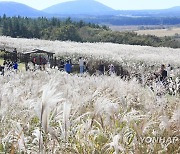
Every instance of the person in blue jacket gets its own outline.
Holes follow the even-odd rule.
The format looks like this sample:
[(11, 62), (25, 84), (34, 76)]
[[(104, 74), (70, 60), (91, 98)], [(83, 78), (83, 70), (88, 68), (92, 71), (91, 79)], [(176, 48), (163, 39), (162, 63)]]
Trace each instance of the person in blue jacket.
[(18, 68), (18, 63), (16, 62), (14, 62), (13, 67), (16, 72), (17, 72)]
[(72, 63), (71, 65), (69, 61), (67, 61), (65, 65), (65, 70), (69, 75), (71, 73), (72, 69)]

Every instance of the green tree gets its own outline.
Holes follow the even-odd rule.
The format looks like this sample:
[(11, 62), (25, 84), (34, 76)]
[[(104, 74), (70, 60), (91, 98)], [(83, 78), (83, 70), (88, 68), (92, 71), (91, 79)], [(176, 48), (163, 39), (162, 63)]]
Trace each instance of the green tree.
[(73, 25), (67, 25), (62, 27), (61, 26), (60, 32), (58, 38), (59, 39), (65, 41), (66, 40), (77, 41), (81, 41), (81, 39), (79, 35), (75, 26)]

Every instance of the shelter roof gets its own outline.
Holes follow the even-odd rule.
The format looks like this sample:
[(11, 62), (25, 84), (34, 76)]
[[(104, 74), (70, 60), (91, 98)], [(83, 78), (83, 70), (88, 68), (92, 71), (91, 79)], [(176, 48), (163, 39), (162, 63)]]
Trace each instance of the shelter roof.
[(29, 54), (38, 53), (42, 53), (51, 54), (52, 55), (56, 53), (45, 51), (46, 50), (37, 49), (33, 49), (33, 50), (26, 52), (23, 53), (25, 54)]

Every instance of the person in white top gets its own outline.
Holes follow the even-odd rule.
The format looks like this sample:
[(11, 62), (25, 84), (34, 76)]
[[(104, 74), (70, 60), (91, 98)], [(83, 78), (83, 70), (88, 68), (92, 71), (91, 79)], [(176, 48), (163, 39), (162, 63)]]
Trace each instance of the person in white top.
[(167, 75), (169, 78), (171, 71), (171, 66), (172, 65), (168, 64), (167, 69)]
[(113, 64), (110, 64), (109, 67), (109, 75), (113, 75), (115, 73), (115, 69)]

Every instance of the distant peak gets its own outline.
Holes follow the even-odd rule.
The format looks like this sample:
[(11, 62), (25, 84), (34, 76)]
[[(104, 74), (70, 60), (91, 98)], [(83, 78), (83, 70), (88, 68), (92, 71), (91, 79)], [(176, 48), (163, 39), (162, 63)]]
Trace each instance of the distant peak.
[(101, 15), (110, 14), (108, 13), (114, 11), (114, 9), (110, 8), (110, 7), (103, 4), (95, 0), (71, 0), (71, 1), (60, 3), (47, 8), (42, 11), (52, 14), (63, 14), (78, 15), (76, 14), (85, 15)]

